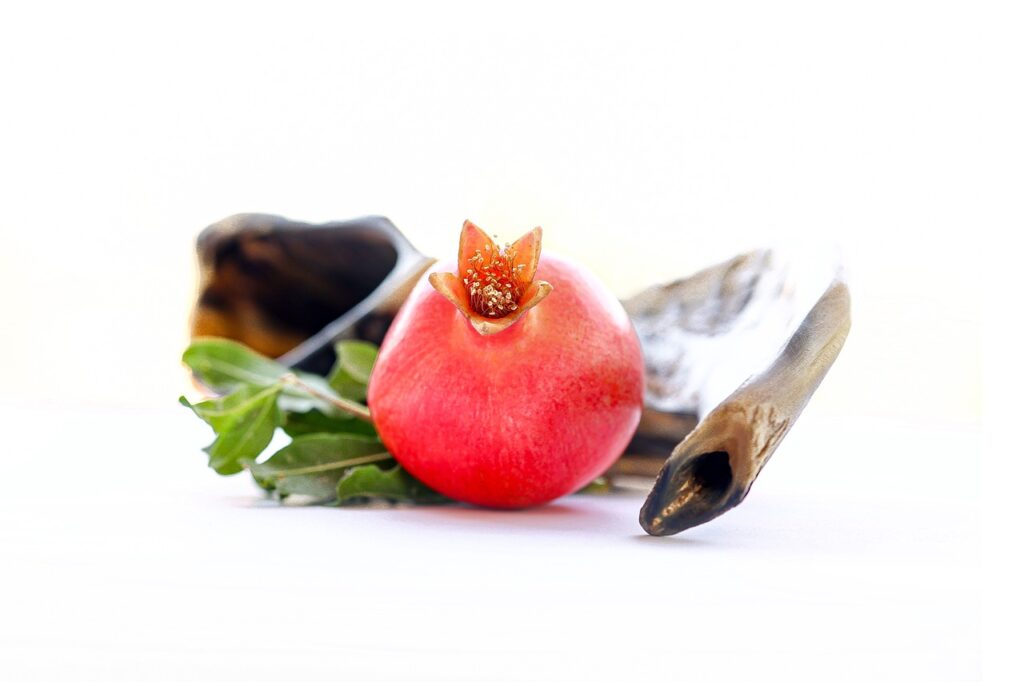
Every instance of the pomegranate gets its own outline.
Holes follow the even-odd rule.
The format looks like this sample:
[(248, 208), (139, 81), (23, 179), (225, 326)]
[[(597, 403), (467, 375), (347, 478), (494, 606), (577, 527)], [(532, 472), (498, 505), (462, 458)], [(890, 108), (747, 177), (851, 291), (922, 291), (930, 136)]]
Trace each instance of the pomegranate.
[(570, 261), (540, 253), (542, 232), (538, 227), (502, 249), (478, 227), (466, 220), (462, 232), (455, 268), (436, 267), (416, 285), (384, 338), (369, 384), (368, 403), (384, 445), (411, 474), (445, 495), (461, 501), (496, 508), (518, 508), (541, 504), (579, 489), (606, 470), (623, 451), (638, 424), (643, 400), (643, 362), (638, 339), (622, 306), (595, 277)]

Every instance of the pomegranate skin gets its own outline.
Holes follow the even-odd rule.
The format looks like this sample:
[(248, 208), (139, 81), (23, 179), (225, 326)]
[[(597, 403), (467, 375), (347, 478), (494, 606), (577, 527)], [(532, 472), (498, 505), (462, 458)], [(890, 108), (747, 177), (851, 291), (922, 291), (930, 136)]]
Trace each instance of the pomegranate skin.
[[(491, 335), (480, 335), (454, 305), (432, 288), (424, 274), (399, 312), (383, 342), (369, 383), (368, 403), (383, 443), (407, 471), (434, 489), (456, 500), (493, 508), (520, 508), (542, 504), (581, 488), (603, 472), (622, 454), (637, 426), (643, 404), (644, 368), (639, 341), (621, 304), (588, 272), (564, 259), (545, 254), (540, 259), (536, 276), (554, 286), (551, 293), (509, 328)], [(437, 271), (454, 269), (450, 265), (433, 267)]]

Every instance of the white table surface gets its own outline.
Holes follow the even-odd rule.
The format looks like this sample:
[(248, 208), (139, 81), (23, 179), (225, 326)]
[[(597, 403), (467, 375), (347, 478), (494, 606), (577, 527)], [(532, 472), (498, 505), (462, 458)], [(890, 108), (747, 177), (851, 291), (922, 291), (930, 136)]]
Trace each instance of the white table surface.
[(671, 538), (648, 538), (635, 520), (643, 496), (571, 497), (540, 509), (511, 513), (459, 508), (346, 509), (285, 507), (265, 500), (245, 477), (220, 478), (207, 469), (199, 448), (209, 440), (208, 428), (182, 409), (159, 411), (5, 411), (0, 419), (6, 477), (0, 510), (0, 677), (11, 680), (320, 679), (516, 680), (677, 679), (975, 680), (980, 662), (977, 460), (975, 434), (936, 426), (921, 427), (818, 416), (812, 405), (762, 474), (745, 503), (718, 520)]

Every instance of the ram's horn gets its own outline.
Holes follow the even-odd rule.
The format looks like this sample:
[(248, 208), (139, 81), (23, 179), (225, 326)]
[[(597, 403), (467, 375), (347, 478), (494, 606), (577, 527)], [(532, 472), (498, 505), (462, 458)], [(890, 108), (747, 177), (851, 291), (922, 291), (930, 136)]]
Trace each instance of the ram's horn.
[(264, 214), (237, 214), (207, 227), (196, 242), (200, 276), (199, 294), (192, 316), (192, 336), (219, 336), (235, 339), (288, 365), (325, 374), (334, 362), (333, 342), (345, 338), (362, 338), (379, 344), (394, 315), (419, 277), (435, 260), (422, 255), (386, 217), (374, 216), (315, 225)]
[(769, 364), (839, 268), (838, 254), (830, 254), (818, 248), (802, 253), (789, 249), (763, 249), (744, 253), (678, 280), (653, 285), (623, 302), (637, 332), (644, 352), (646, 380), (645, 404), (639, 428), (624, 457), (608, 472), (617, 486), (650, 489), (650, 481), (632, 480), (636, 477), (655, 478), (671, 453), (709, 411), (746, 379)]
[(766, 370), (748, 380), (703, 418), (695, 429), (675, 449), (663, 467), (640, 513), (640, 523), (649, 534), (661, 536), (674, 534), (713, 519), (742, 502), (759, 473), (797, 418), (835, 360), (845, 341), (850, 325), (850, 300), (847, 286), (841, 278), (831, 284), (813, 307), (780, 353)]

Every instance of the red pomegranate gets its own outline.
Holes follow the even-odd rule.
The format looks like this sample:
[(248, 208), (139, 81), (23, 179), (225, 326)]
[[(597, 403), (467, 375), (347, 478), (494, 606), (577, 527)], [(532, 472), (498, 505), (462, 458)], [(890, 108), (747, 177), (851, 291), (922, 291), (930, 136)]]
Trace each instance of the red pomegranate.
[(540, 254), (541, 228), (537, 228), (501, 249), (479, 228), (467, 220), (462, 229), (456, 275), (437, 267), (417, 284), (385, 337), (369, 384), (368, 403), (384, 444), (411, 474), (445, 495), (461, 501), (495, 508), (518, 508), (541, 504), (581, 488), (608, 468), (623, 451), (639, 422), (643, 396), (643, 361), (637, 337), (622, 306), (593, 275), (567, 260)]

